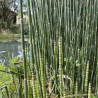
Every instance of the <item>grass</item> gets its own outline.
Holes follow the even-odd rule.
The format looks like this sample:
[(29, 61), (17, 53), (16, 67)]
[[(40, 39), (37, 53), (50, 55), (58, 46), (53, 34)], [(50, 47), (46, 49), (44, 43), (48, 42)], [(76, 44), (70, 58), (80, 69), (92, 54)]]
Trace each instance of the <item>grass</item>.
[(10, 39), (13, 38), (11, 39), (16, 38), (20, 38), (20, 34), (7, 33), (1, 33), (0, 35), (0, 39), (4, 39), (5, 38)]

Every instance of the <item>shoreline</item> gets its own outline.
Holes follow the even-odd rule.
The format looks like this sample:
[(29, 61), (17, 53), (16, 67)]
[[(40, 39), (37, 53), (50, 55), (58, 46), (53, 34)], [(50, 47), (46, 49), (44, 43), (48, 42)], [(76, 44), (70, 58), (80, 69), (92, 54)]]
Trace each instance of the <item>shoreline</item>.
[(7, 39), (5, 40), (10, 39), (18, 39), (22, 37), (0, 37), (0, 41), (2, 39)]
[[(21, 36), (17, 37), (0, 37), (0, 42), (7, 42), (17, 40), (19, 42), (21, 42)], [(25, 42), (28, 38), (27, 36), (24, 37), (25, 39), (24, 38)]]
[[(7, 39), (5, 40), (10, 39), (20, 39), (21, 38), (21, 34), (0, 34), (0, 40), (3, 39)], [(28, 36), (26, 35), (24, 35), (24, 38), (28, 38)]]

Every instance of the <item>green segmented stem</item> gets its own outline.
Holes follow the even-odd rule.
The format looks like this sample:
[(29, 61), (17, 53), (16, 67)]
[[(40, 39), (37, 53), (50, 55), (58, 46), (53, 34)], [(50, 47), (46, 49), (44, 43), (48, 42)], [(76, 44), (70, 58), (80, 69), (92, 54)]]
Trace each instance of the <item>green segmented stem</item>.
[(32, 91), (32, 89), (31, 86), (32, 88), (30, 81), (30, 75), (28, 78), (28, 98), (32, 98), (32, 93), (33, 95)]
[(57, 72), (57, 64), (56, 66), (57, 58), (57, 45), (55, 40), (54, 42), (54, 50), (55, 62), (55, 69)]
[(91, 84), (89, 83), (88, 95), (88, 98), (91, 98)]
[(23, 13), (22, 4), (22, 0), (20, 0), (20, 18), (21, 26), (20, 24), (21, 28), (21, 33), (22, 47), (23, 58), (24, 72), (24, 82), (25, 94), (25, 98), (28, 98), (28, 92), (27, 79), (27, 74), (26, 65), (25, 52), (25, 47), (24, 38), (23, 25)]
[(56, 89), (57, 81), (57, 45), (55, 40), (54, 43), (54, 56), (55, 60), (54, 58), (55, 62), (55, 66), (54, 64), (55, 68), (54, 66), (55, 70), (54, 68), (55, 72), (55, 93), (57, 93), (57, 87)]
[(43, 94), (43, 98), (46, 98), (46, 93), (45, 82), (44, 71), (44, 67), (42, 59), (42, 56), (40, 52), (40, 64), (41, 72), (41, 76), (42, 88)]
[[(76, 80), (76, 88), (75, 93), (77, 96), (78, 92), (78, 82)], [(77, 98), (78, 98), (78, 96), (74, 97)]]
[(27, 47), (25, 47), (25, 56), (26, 60), (27, 72), (27, 79), (29, 76), (29, 69), (28, 64), (27, 53)]
[(60, 96), (62, 96), (63, 85), (62, 76), (62, 48), (61, 41), (61, 37), (59, 37), (59, 71), (60, 79), (59, 77), (60, 83)]
[(87, 94), (88, 85), (88, 81), (89, 69), (89, 61), (87, 64), (86, 73), (85, 86), (85, 93)]
[(71, 96), (73, 93), (74, 85), (73, 81), (70, 88), (71, 88), (70, 91)]
[(37, 98), (41, 98), (40, 92), (40, 88), (38, 87), (40, 87), (38, 78), (39, 78), (37, 74), (36, 75), (36, 79), (37, 77), (36, 82), (37, 94)]
[(33, 90), (33, 98), (37, 98), (37, 94), (36, 90), (35, 79), (34, 71), (32, 71), (32, 78)]

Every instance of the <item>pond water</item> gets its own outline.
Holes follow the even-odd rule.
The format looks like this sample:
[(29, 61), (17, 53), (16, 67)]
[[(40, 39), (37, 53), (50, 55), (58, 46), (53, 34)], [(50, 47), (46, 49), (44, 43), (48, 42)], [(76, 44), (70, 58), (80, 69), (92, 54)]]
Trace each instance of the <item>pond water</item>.
[(12, 59), (13, 57), (17, 56), (18, 57), (22, 57), (21, 44), (22, 43), (16, 40), (11, 40), (9, 41), (4, 41), (0, 42), (0, 63), (3, 62), (4, 63), (8, 63), (9, 57)]

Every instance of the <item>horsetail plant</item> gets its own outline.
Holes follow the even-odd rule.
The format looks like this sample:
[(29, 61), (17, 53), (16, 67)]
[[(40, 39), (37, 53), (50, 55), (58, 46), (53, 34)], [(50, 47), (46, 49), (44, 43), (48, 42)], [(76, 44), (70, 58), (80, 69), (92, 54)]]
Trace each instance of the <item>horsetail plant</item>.
[(21, 34), (22, 48), (23, 58), (24, 72), (24, 80), (25, 94), (25, 98), (28, 98), (28, 93), (27, 80), (27, 75), (26, 64), (25, 51), (24, 37), (23, 26), (23, 15), (22, 4), (22, 0), (20, 0), (20, 20), (21, 26), (20, 24), (21, 28)]
[(85, 92), (87, 95), (88, 85), (88, 81), (89, 69), (89, 62), (87, 62), (86, 74), (85, 83)]
[[(82, 94), (86, 93), (87, 95), (88, 87), (88, 80), (90, 80), (93, 88), (94, 86), (96, 89), (96, 82), (95, 84), (96, 78), (96, 70), (97, 52), (96, 54), (97, 46), (97, 36), (96, 38), (97, 32), (97, 15), (98, 8), (97, 7), (98, 1), (96, 0), (95, 1), (89, 0), (37, 0), (27, 0), (28, 4), (29, 29), (30, 50), (31, 54), (31, 62), (30, 66), (31, 70), (33, 69), (32, 73), (33, 91), (33, 96), (46, 98), (45, 84), (46, 80), (49, 82), (50, 78), (54, 73), (54, 77), (52, 81), (51, 93), (52, 95), (54, 94), (60, 96), (60, 97), (65, 96), (66, 90), (64, 93), (64, 88), (67, 88), (63, 84), (67, 83), (68, 93), (69, 94), (75, 97), (73, 94), (79, 94), (77, 93), (81, 91)], [(66, 75), (71, 78), (72, 82), (72, 84), (70, 84), (69, 79), (64, 78), (63, 80), (62, 76), (63, 74)], [(76, 82), (76, 88), (75, 90), (74, 86)], [(39, 49), (42, 49), (40, 53), (39, 54)], [(40, 89), (40, 96), (38, 96), (39, 92)], [(59, 86), (58, 82), (59, 80), (60, 84)], [(89, 65), (87, 62), (89, 60)], [(58, 45), (57, 42), (57, 38), (58, 40)], [(59, 77), (56, 75), (59, 74)], [(76, 95), (76, 97), (80, 96)], [(41, 72), (41, 77), (40, 75)], [(88, 76), (89, 73), (89, 78)], [(37, 81), (36, 83), (34, 82)], [(76, 90), (77, 92), (74, 91)]]
[(72, 95), (73, 94), (74, 84), (75, 83), (72, 83), (70, 89), (70, 94)]
[(46, 98), (46, 93), (45, 82), (44, 71), (44, 67), (42, 57), (41, 52), (40, 54), (40, 64), (41, 74), (41, 78), (42, 88), (43, 94), (43, 98)]
[(36, 86), (37, 98), (41, 98), (40, 91), (40, 87), (39, 89), (40, 86), (38, 76), (36, 73)]
[(76, 88), (75, 92), (76, 96), (75, 98), (78, 98), (78, 82), (76, 80), (76, 87), (74, 88)]
[(33, 91), (33, 98), (37, 98), (37, 94), (35, 81), (34, 69), (32, 72), (32, 79)]
[(54, 68), (55, 72), (55, 93), (57, 93), (57, 86), (56, 88), (57, 82), (57, 45), (55, 40), (54, 42), (54, 55), (55, 65), (54, 66), (55, 70)]
[(62, 70), (62, 50), (61, 37), (59, 37), (59, 72), (60, 78), (59, 76), (60, 84), (60, 96), (64, 96), (62, 94), (63, 87), (63, 83), (62, 74), (63, 73)]
[(91, 84), (89, 83), (88, 95), (88, 98), (91, 98)]

